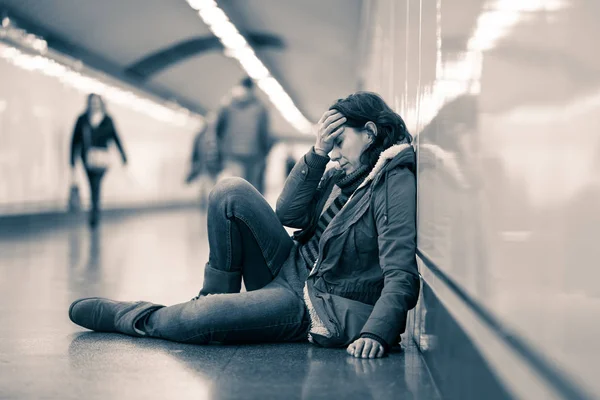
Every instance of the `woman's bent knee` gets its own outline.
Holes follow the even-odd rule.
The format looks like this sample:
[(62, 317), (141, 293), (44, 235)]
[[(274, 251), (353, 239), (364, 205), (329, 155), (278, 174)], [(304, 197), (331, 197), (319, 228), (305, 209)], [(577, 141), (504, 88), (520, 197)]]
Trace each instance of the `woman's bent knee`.
[(221, 204), (226, 200), (239, 197), (244, 198), (258, 194), (255, 188), (250, 183), (243, 179), (238, 177), (228, 177), (218, 182), (211, 191), (209, 195), (209, 205), (216, 205)]

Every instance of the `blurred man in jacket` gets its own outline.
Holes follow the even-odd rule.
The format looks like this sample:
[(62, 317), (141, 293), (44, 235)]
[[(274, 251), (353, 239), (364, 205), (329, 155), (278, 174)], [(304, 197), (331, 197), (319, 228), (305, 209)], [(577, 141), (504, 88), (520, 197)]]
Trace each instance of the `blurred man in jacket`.
[(254, 93), (254, 81), (250, 78), (245, 78), (239, 85), (233, 88), (230, 102), (220, 110), (217, 122), (216, 133), (220, 143), (220, 149), (223, 160), (223, 166), (228, 174), (243, 177), (264, 195), (264, 172), (266, 165), (266, 158), (272, 145), (272, 140), (268, 128), (268, 112), (266, 108)]

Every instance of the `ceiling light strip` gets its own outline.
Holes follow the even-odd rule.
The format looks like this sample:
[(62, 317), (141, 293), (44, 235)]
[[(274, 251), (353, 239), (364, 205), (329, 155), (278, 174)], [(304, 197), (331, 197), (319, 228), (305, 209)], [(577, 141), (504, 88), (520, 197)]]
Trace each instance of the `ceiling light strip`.
[[(555, 12), (565, 8), (569, 3), (565, 0), (488, 0), (477, 20), (476, 26), (467, 44), (467, 51), (455, 60), (441, 63), (441, 32), (437, 31), (438, 39), (438, 61), (436, 79), (432, 86), (426, 89), (424, 95), (417, 106), (419, 111), (414, 107), (407, 110), (405, 119), (409, 127), (425, 127), (437, 114), (442, 107), (447, 103), (463, 94), (477, 94), (481, 91), (480, 80), (482, 71), (483, 53), (492, 49), (498, 44), (499, 40), (508, 35), (517, 23), (529, 17), (537, 11)], [(416, 121), (418, 115), (421, 121)]]
[[(91, 93), (97, 93), (110, 102), (115, 103), (159, 121), (182, 127), (201, 123), (202, 116), (174, 103), (156, 101), (149, 96), (127, 88), (126, 85), (109, 78), (84, 66), (80, 61), (61, 54), (53, 54), (47, 47), (46, 41), (36, 36), (29, 34), (17, 27), (11, 19), (4, 17), (0, 26), (0, 58), (19, 68), (29, 71), (34, 71), (59, 80), (64, 84), (79, 91), (84, 94)], [(25, 47), (30, 51), (24, 51)]]
[(198, 12), (200, 17), (224, 46), (226, 55), (236, 59), (248, 75), (257, 82), (257, 84), (285, 119), (297, 130), (303, 133), (310, 133), (312, 124), (298, 109), (291, 98), (256, 55), (252, 48), (223, 11), (214, 0), (186, 0), (191, 7)]

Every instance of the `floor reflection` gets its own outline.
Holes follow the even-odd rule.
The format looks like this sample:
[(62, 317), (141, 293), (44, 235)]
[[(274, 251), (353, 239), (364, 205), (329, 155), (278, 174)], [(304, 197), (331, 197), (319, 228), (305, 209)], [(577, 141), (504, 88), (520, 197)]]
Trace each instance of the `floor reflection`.
[[(322, 399), (338, 398), (359, 399), (435, 399), (436, 395), (418, 352), (413, 348), (407, 352), (397, 351), (384, 359), (356, 359), (347, 355), (343, 349), (324, 349), (315, 347), (307, 343), (230, 346), (211, 345), (207, 346), (186, 345), (153, 339), (131, 338), (123, 335), (86, 332), (74, 335), (68, 351), (70, 370), (78, 379), (92, 384), (94, 393), (104, 396), (120, 396), (133, 391), (137, 397), (145, 393), (155, 395), (164, 391), (164, 382), (169, 382), (169, 397), (193, 395), (197, 398), (259, 398)], [(150, 376), (160, 376), (160, 380), (149, 379)], [(109, 387), (102, 382), (110, 382)]]
[[(0, 241), (0, 398), (98, 399), (203, 398), (336, 398), (431, 398), (431, 382), (418, 352), (395, 353), (382, 360), (363, 361), (351, 359), (343, 349), (321, 349), (306, 343), (233, 346), (195, 346), (150, 339), (131, 338), (123, 335), (93, 333), (79, 328), (68, 319), (68, 305), (78, 297), (100, 296), (124, 300), (148, 299), (166, 305), (188, 300), (197, 293), (202, 281), (204, 263), (208, 255), (204, 216), (194, 209), (159, 213), (148, 213), (129, 218), (107, 218), (97, 230), (91, 232), (83, 222), (73, 224), (63, 223), (60, 228), (22, 232), (12, 240)], [(407, 361), (412, 353), (417, 362), (411, 364)]]
[[(376, 359), (359, 359), (347, 356), (333, 359), (317, 350), (309, 349), (309, 371), (303, 385), (302, 394), (302, 399), (328, 398), (390, 399), (397, 396), (403, 399), (410, 399), (423, 398), (424, 393), (419, 391), (418, 383), (411, 385), (406, 382), (406, 365), (402, 362), (394, 362), (395, 366), (393, 373), (395, 379), (390, 380), (390, 372), (389, 368), (390, 358)], [(332, 385), (332, 378), (337, 382), (345, 382), (343, 386)], [(394, 358), (398, 357), (405, 361), (404, 355), (394, 354)]]
[(102, 270), (103, 266), (102, 251), (102, 247), (103, 229), (100, 227), (94, 230), (80, 229), (76, 229), (68, 233), (68, 251), (70, 291), (76, 298), (90, 296), (91, 290), (100, 289), (102, 281)]

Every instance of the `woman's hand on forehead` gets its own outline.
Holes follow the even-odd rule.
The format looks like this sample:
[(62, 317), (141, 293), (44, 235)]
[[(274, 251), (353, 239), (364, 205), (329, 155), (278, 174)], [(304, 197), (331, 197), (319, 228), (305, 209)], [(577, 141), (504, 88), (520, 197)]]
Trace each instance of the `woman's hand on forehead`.
[(316, 142), (314, 147), (316, 152), (322, 155), (327, 155), (333, 148), (334, 141), (344, 130), (343, 124), (348, 120), (339, 111), (335, 110), (327, 110), (316, 125)]
[[(328, 110), (323, 114), (318, 122), (318, 124), (321, 124), (325, 122), (325, 120), (329, 118), (330, 117), (336, 117), (335, 120), (340, 118), (344, 116), (336, 109), (330, 109), (332, 110)], [(337, 117), (336, 115), (337, 113)]]

